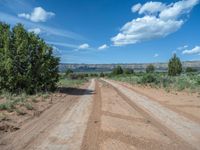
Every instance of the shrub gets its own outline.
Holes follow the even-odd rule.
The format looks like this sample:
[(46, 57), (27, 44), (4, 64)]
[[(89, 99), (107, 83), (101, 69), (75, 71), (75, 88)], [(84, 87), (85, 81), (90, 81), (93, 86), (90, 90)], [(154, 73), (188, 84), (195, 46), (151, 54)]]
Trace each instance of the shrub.
[(140, 83), (143, 84), (152, 83), (157, 81), (155, 75), (151, 74), (146, 74), (142, 76)]
[(125, 69), (124, 70), (124, 74), (133, 74), (134, 72), (134, 70), (132, 69), (127, 68)]
[(180, 60), (176, 55), (175, 53), (172, 58), (169, 60), (168, 67), (168, 74), (169, 76), (173, 76), (180, 75), (182, 71), (182, 65)]
[(191, 67), (187, 67), (185, 71), (187, 72), (185, 73), (197, 72), (197, 69)]
[(123, 68), (122, 70), (121, 66), (119, 66), (115, 67), (112, 71), (112, 74), (115, 75), (123, 74)]
[(105, 76), (103, 72), (101, 72), (99, 76), (102, 77), (104, 77)]
[(65, 71), (65, 75), (68, 76), (68, 75), (73, 73), (73, 70), (69, 69), (68, 69)]
[(155, 69), (154, 65), (150, 64), (151, 65), (148, 65), (146, 69), (146, 73), (152, 73), (156, 70)]

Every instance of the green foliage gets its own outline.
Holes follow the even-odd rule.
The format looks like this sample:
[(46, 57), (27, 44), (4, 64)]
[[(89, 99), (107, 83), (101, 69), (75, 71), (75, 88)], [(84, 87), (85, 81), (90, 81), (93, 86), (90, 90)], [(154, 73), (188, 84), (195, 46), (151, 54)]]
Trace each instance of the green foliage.
[(127, 68), (125, 69), (124, 70), (124, 74), (128, 74), (126, 75), (130, 74), (133, 74), (134, 72), (134, 70), (132, 69)]
[(182, 71), (182, 65), (180, 60), (176, 55), (175, 53), (174, 56), (169, 60), (168, 67), (168, 74), (169, 76), (173, 76), (180, 75)]
[(75, 87), (79, 86), (83, 84), (88, 80), (84, 79), (80, 79), (72, 80), (68, 78), (63, 78), (65, 79), (60, 79), (59, 84), (59, 86), (64, 87)]
[(99, 76), (102, 77), (106, 76), (105, 75), (102, 71)]
[(115, 67), (112, 71), (113, 76), (114, 75), (118, 75), (123, 74), (123, 68), (122, 70), (121, 66), (119, 66)]
[(197, 72), (197, 69), (191, 67), (187, 67), (185, 71), (187, 73)]
[(177, 90), (179, 91), (184, 90), (188, 90), (192, 92), (199, 92), (200, 90), (200, 74), (196, 73), (197, 74), (182, 74), (179, 76), (168, 76), (167, 73), (135, 73), (131, 75), (124, 75), (126, 74), (116, 76), (112, 76), (109, 78), (116, 80), (122, 81), (123, 82), (127, 82), (131, 84), (139, 84), (146, 85), (150, 84), (150, 85), (155, 87), (167, 89), (165, 90), (169, 91), (169, 89), (174, 90), (172, 91)]
[(0, 22), (0, 81), (0, 90), (8, 91), (14, 93), (18, 93), (25, 92), (31, 94), (42, 91), (51, 91), (55, 90), (56, 84), (58, 80), (58, 71), (59, 59), (53, 56), (52, 47), (48, 46), (41, 38), (32, 32), (32, 33), (27, 32), (21, 24), (17, 24), (11, 31), (9, 25)]
[(65, 73), (66, 76), (68, 76), (68, 75), (73, 73), (73, 70), (69, 69), (67, 69)]
[(146, 73), (152, 73), (156, 70), (155, 69), (154, 65), (150, 64), (151, 65), (148, 65), (146, 69)]
[(155, 75), (151, 74), (146, 74), (142, 76), (140, 83), (144, 84), (156, 82), (156, 78)]

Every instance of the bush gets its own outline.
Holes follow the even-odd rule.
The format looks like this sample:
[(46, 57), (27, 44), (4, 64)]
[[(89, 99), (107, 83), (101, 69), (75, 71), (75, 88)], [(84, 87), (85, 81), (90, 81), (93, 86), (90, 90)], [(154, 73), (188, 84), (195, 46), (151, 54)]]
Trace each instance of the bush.
[(112, 71), (113, 76), (114, 75), (118, 75), (123, 74), (123, 68), (122, 70), (121, 66), (119, 66), (115, 67)]
[(146, 73), (152, 73), (156, 70), (155, 69), (154, 65), (150, 64), (151, 65), (148, 65), (146, 69)]
[(130, 74), (133, 74), (134, 72), (134, 70), (132, 69), (127, 68), (125, 69), (124, 70), (124, 74), (128, 74), (126, 75)]
[(157, 81), (155, 75), (151, 74), (146, 74), (142, 76), (140, 83), (143, 84), (152, 83)]
[(104, 77), (105, 76), (103, 72), (101, 72), (99, 76), (102, 77)]
[(174, 56), (169, 60), (168, 67), (168, 74), (169, 76), (173, 76), (180, 75), (182, 71), (182, 65), (180, 60), (176, 55), (175, 53)]
[(68, 75), (73, 73), (73, 70), (69, 69), (67, 69), (65, 73), (66, 76), (68, 76)]
[(197, 71), (197, 69), (191, 67), (187, 67), (185, 71), (186, 71), (186, 73), (198, 72)]

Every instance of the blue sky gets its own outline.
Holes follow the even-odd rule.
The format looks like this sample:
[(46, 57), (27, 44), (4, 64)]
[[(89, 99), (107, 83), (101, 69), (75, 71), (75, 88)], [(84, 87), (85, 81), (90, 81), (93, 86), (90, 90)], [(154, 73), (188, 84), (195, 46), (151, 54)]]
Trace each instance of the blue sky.
[(200, 60), (200, 9), (199, 0), (159, 1), (129, 0), (61, 0), (57, 1), (37, 0), (0, 0), (0, 20), (8, 23), (12, 26), (18, 23), (22, 23), (28, 31), (32, 31), (38, 34), (54, 47), (54, 54), (60, 57), (62, 63), (135, 63), (158, 62), (166, 62), (175, 52), (183, 60)]

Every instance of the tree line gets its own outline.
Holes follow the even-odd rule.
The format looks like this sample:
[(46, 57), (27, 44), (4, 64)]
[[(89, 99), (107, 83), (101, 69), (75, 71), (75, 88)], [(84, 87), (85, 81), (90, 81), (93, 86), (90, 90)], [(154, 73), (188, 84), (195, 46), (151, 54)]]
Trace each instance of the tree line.
[[(176, 76), (181, 74), (183, 70), (182, 64), (180, 58), (175, 55), (177, 54), (174, 54), (170, 59), (168, 63), (168, 75), (171, 76)], [(111, 74), (113, 75), (117, 75), (125, 73), (126, 74), (130, 74), (134, 72), (132, 69), (122, 69), (122, 67), (120, 66), (118, 66), (113, 69)], [(146, 73), (153, 73), (155, 70), (155, 66), (151, 64), (146, 67)], [(193, 72), (197, 71), (196, 69), (189, 67), (187, 67), (186, 70), (186, 72)]]
[(37, 92), (46, 91), (51, 91), (55, 90), (59, 75), (58, 76), (58, 71), (59, 59), (53, 55), (53, 51), (52, 47), (46, 44), (44, 40), (39, 37), (39, 36), (32, 32), (27, 31), (22, 24), (18, 24), (11, 28), (7, 23), (0, 22), (0, 90), (3, 91), (3, 90), (8, 91), (14, 93), (27, 92), (25, 93), (32, 94)]

